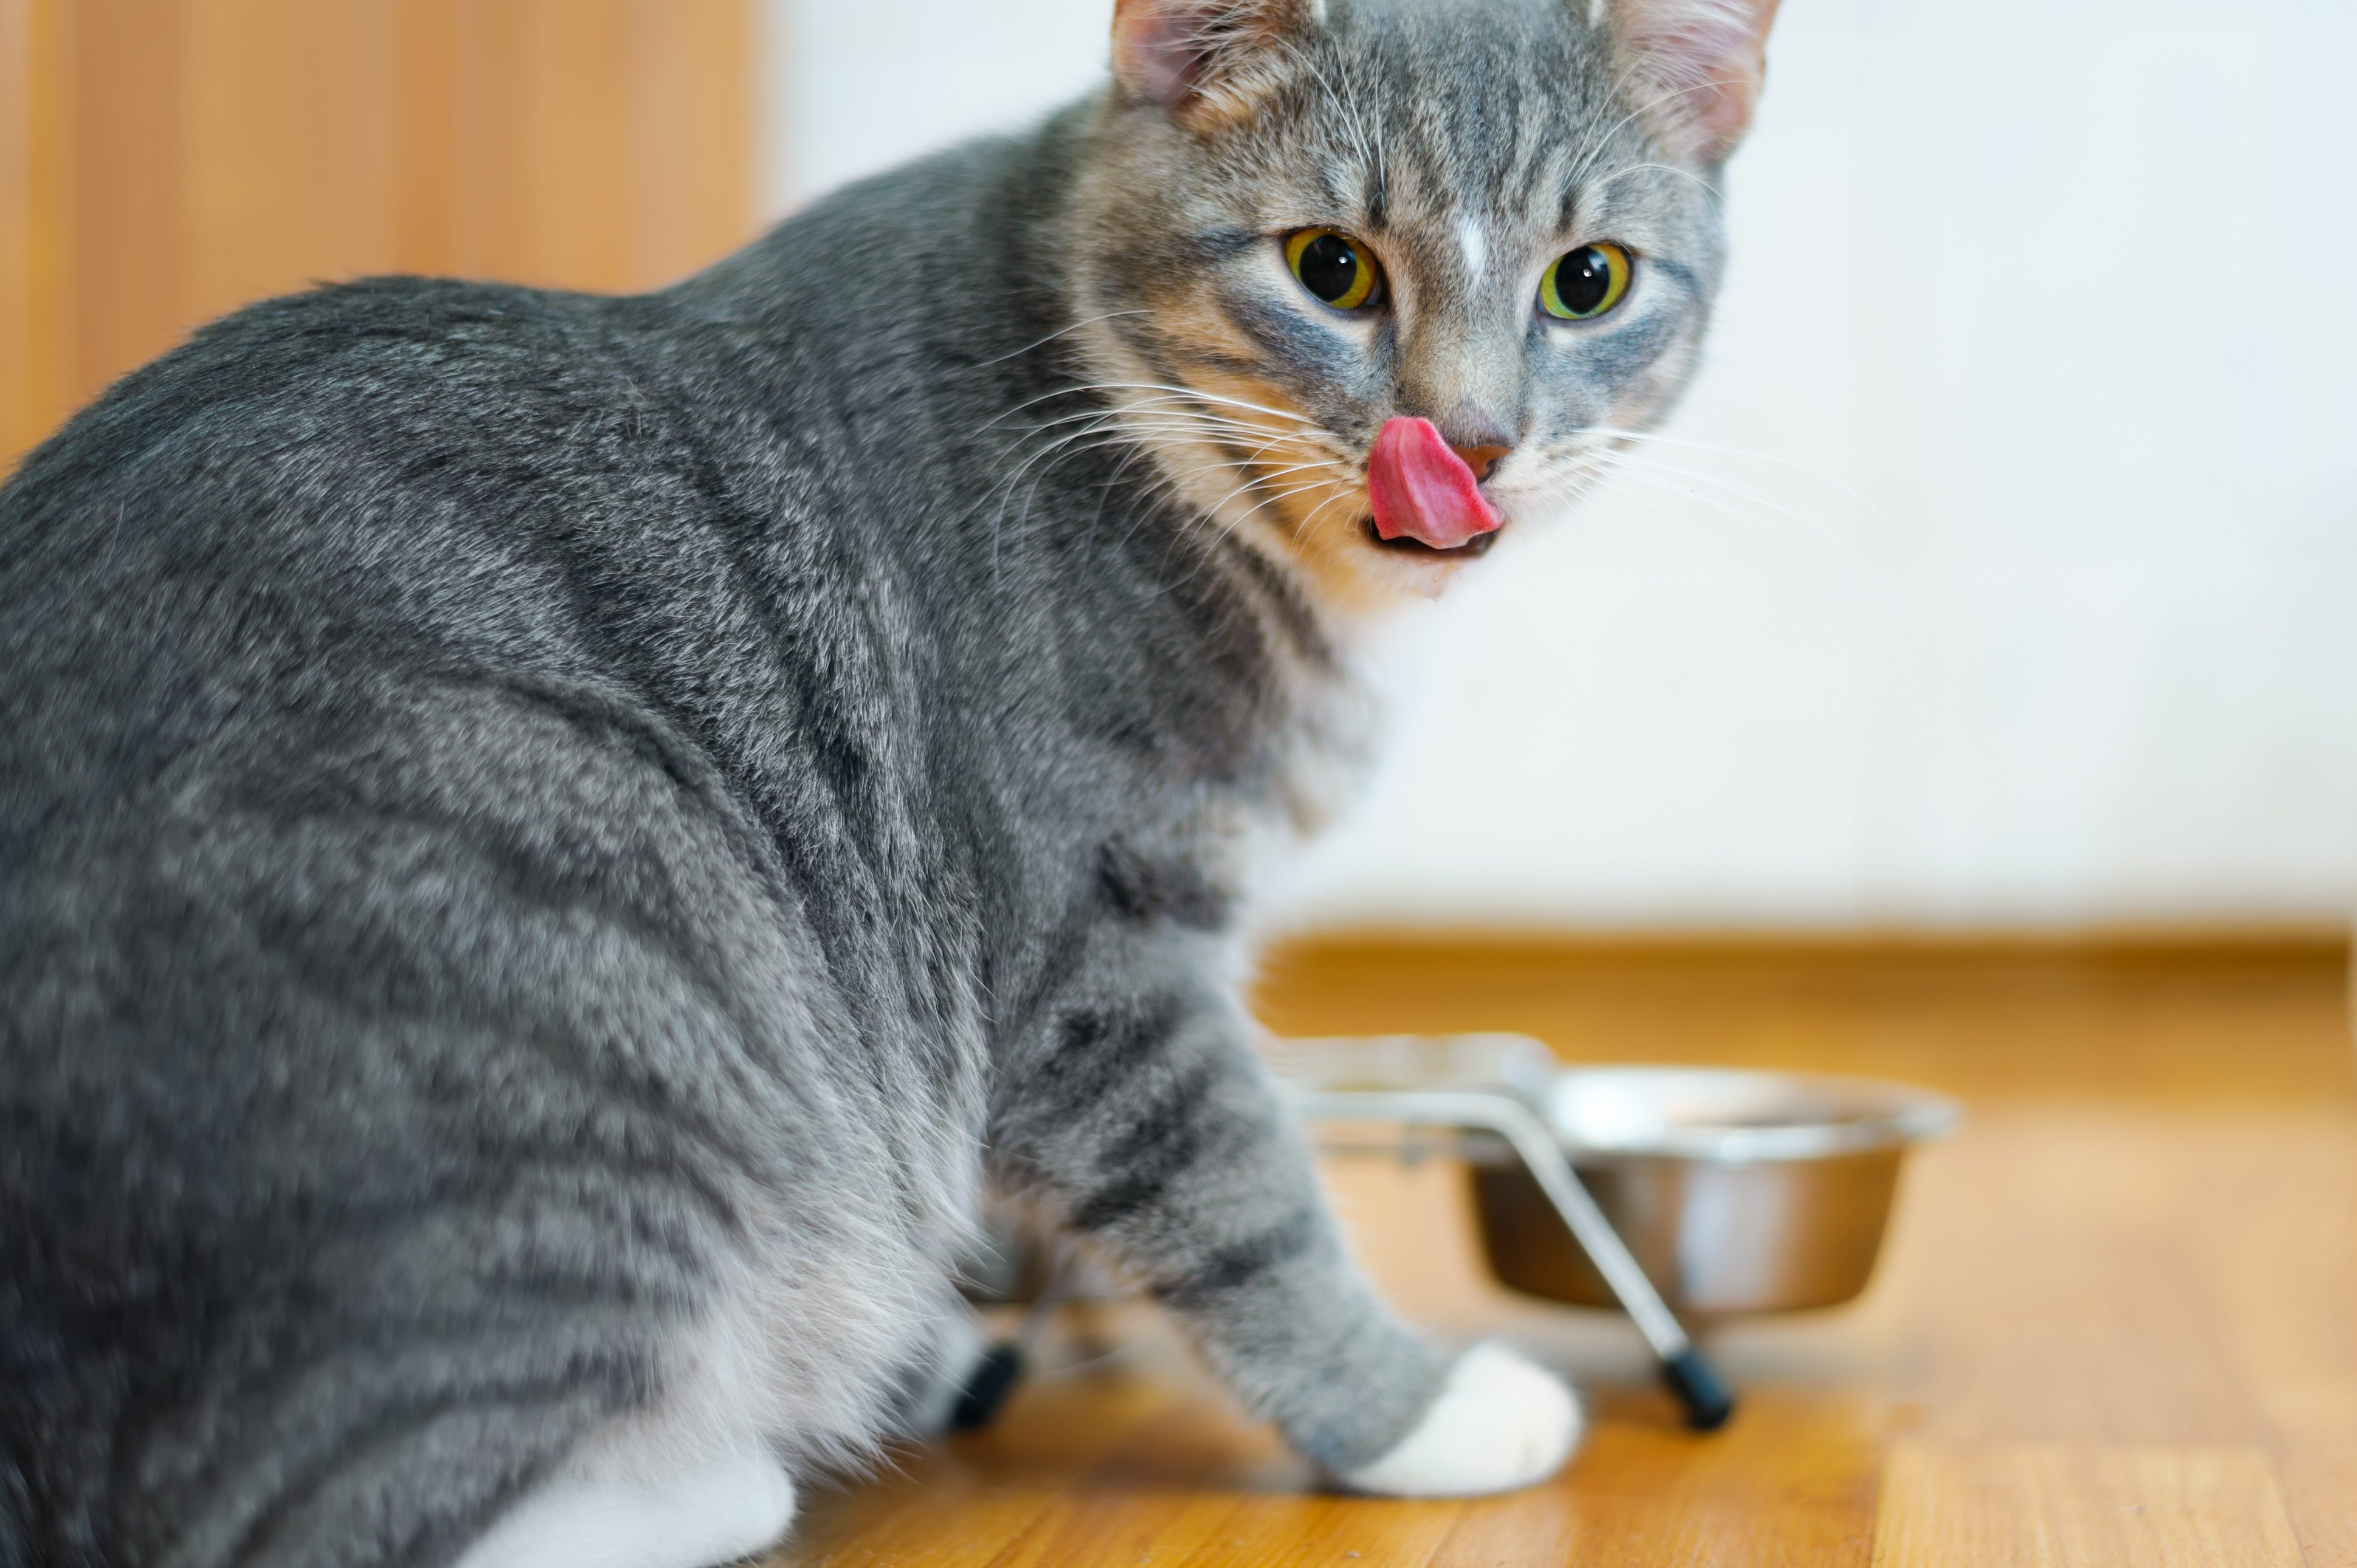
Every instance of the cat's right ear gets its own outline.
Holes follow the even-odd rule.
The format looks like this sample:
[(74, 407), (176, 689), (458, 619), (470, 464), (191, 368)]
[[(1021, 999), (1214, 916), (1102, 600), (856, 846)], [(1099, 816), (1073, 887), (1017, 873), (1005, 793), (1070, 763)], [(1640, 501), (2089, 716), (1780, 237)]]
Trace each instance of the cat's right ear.
[(1133, 98), (1157, 104), (1182, 124), (1202, 130), (1242, 119), (1285, 78), (1288, 41), (1306, 35), (1318, 25), (1318, 0), (1117, 0), (1113, 27), (1113, 70), (1119, 87)]
[(1599, 19), (1609, 3), (1624, 61), (1649, 119), (1676, 149), (1706, 165), (1718, 165), (1735, 148), (1749, 126), (1764, 77), (1766, 39), (1780, 0), (1587, 0), (1592, 19)]

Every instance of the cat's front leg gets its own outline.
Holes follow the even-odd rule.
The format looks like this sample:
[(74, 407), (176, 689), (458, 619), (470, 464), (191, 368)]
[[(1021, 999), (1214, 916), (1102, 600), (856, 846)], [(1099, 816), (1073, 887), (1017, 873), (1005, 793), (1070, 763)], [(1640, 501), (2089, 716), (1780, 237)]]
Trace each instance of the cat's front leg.
[[(1570, 1391), (1555, 1378), (1497, 1346), (1480, 1346), (1452, 1361), (1392, 1316), (1347, 1254), (1318, 1187), (1306, 1145), (1247, 1044), (1242, 1015), (1216, 988), (1164, 954), (1128, 968), (1127, 987), (1073, 986), (1008, 1066), (993, 1142), (1015, 1176), (1029, 1179), (1069, 1225), (1112, 1252), (1185, 1325), (1222, 1376), (1255, 1412), (1277, 1421), (1294, 1444), (1347, 1486), (1408, 1496), (1477, 1493), (1522, 1487), (1554, 1472), (1578, 1439), (1581, 1414)], [(1161, 984), (1135, 986), (1139, 968), (1160, 972)]]

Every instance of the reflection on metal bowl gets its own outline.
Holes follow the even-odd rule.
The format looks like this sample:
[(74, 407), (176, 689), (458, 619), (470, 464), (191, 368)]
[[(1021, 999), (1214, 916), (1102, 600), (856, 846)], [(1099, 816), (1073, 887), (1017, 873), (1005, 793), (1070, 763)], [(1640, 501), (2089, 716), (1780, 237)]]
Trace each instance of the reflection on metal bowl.
[[(1948, 1132), (1959, 1114), (1954, 1101), (1909, 1086), (1837, 1077), (1696, 1069), (1600, 1068), (1555, 1071), (1520, 1085), (1545, 1118), (1586, 1186), (1673, 1311), (1704, 1316), (1830, 1306), (1857, 1296), (1872, 1276), (1907, 1145)], [(1492, 1271), (1508, 1287), (1570, 1304), (1611, 1306), (1615, 1298), (1528, 1171), (1498, 1140), (1474, 1136), (1466, 1145), (1481, 1237)]]

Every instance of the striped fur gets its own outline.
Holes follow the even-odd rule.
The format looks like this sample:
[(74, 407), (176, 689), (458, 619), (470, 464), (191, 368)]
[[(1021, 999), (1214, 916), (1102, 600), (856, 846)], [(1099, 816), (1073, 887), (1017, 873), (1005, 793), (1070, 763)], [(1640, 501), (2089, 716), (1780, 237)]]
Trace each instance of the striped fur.
[[(1376, 701), (1354, 671), (1375, 610), (1455, 567), (1404, 568), (1355, 531), (1367, 441), (1395, 413), (1503, 433), (1516, 448), (1494, 487), (1515, 527), (1575, 494), (1614, 427), (1657, 415), (1687, 374), (1720, 263), (1712, 176), (1631, 92), (1631, 66), (1583, 5), (1235, 4), (1204, 70), (1248, 70), (1212, 117), (1125, 81), (1021, 139), (978, 143), (842, 193), (676, 289), (627, 300), (403, 278), (326, 289), (244, 310), (126, 379), (25, 462), (0, 503), (0, 1566), (522, 1564), (554, 1541), (691, 1541), (664, 1520), (705, 1519), (683, 1563), (759, 1546), (791, 1514), (793, 1477), (864, 1455), (963, 1342), (950, 1276), (986, 1178), (1022, 1191), (1121, 1262), (1178, 1317), (1243, 1399), (1333, 1471), (1413, 1490), (1431, 1411), (1478, 1421), (1501, 1361), (1468, 1381), (1382, 1307), (1350, 1264), (1252, 1053), (1232, 983), (1265, 852), (1320, 825), (1366, 767)], [(1385, 249), (1397, 305), (1373, 326), (1337, 324), (1284, 275), (1275, 236), (1309, 222), (1349, 224)], [(1606, 234), (1643, 250), (1642, 292), (1612, 324), (1569, 333), (1530, 319), (1529, 289), (1553, 250)]]

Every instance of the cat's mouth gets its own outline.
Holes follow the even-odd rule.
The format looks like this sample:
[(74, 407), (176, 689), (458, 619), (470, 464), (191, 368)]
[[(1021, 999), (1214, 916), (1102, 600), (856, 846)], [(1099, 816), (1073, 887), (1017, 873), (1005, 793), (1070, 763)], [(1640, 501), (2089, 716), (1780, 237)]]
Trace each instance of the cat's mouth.
[[(1480, 555), (1504, 520), (1480, 487), (1506, 447), (1456, 448), (1429, 419), (1402, 414), (1387, 420), (1377, 434), (1367, 462), (1370, 535), (1380, 547), (1405, 554), (1460, 561)], [(1477, 474), (1469, 458), (1480, 459), (1483, 470)]]
[(1375, 518), (1371, 514), (1361, 518), (1361, 531), (1367, 539), (1378, 548), (1400, 555), (1438, 561), (1463, 561), (1480, 557), (1488, 551), (1502, 531), (1502, 526), (1475, 534), (1455, 547), (1440, 548), (1404, 534), (1389, 538), (1383, 536)]

